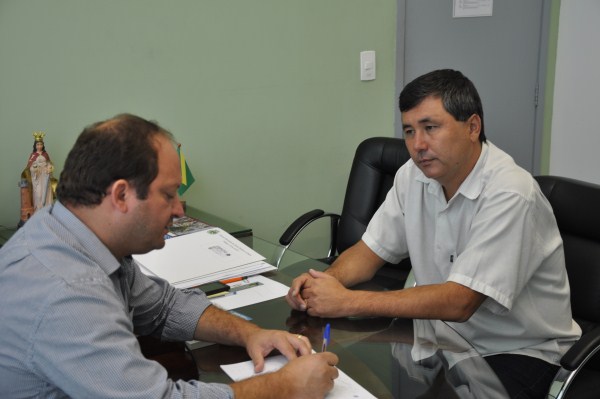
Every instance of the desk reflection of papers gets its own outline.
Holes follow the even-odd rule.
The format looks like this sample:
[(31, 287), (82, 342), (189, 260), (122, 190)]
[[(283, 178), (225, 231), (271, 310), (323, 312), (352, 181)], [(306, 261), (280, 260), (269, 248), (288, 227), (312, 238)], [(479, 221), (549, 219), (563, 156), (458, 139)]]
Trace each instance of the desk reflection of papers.
[[(334, 387), (326, 396), (327, 399), (341, 399), (354, 398), (359, 399), (376, 398), (341, 370), (338, 369), (339, 373), (338, 377), (334, 382)], [(239, 381), (259, 374), (254, 372), (254, 367), (252, 361), (246, 361), (239, 363), (220, 366), (227, 374), (231, 378), (235, 381)], [(287, 359), (281, 355), (276, 356), (265, 358), (265, 363), (264, 370), (261, 374), (277, 371), (287, 363)]]

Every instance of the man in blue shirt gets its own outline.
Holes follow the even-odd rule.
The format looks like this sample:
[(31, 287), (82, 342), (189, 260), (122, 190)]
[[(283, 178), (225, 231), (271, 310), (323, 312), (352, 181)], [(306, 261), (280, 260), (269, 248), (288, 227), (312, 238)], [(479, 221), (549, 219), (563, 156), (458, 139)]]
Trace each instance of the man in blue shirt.
[[(0, 397), (121, 397), (126, 398), (193, 397), (213, 398), (274, 397), (323, 397), (332, 387), (337, 374), (337, 357), (331, 353), (312, 354), (308, 338), (281, 331), (265, 330), (213, 306), (200, 290), (177, 290), (161, 279), (144, 276), (131, 256), (164, 247), (164, 235), (172, 217), (184, 215), (177, 193), (181, 180), (180, 166), (172, 135), (154, 123), (132, 115), (122, 115), (91, 125), (83, 131), (69, 154), (57, 188), (58, 202), (39, 211), (0, 250)], [(165, 340), (185, 340), (196, 339), (246, 347), (257, 372), (263, 369), (265, 356), (276, 348), (290, 360), (289, 364), (277, 372), (226, 385), (170, 380), (165, 369), (142, 355), (136, 335), (152, 335)]]

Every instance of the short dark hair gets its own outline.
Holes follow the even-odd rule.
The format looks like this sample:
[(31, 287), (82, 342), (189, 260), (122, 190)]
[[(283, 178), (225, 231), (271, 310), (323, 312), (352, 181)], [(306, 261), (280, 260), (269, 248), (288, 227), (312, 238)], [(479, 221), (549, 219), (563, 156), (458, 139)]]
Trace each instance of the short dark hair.
[(174, 142), (173, 135), (154, 122), (129, 114), (121, 114), (113, 118), (90, 125), (83, 130), (67, 157), (57, 188), (57, 197), (63, 204), (91, 206), (100, 204), (110, 184), (119, 179), (124, 179), (132, 184), (139, 199), (147, 198), (149, 186), (158, 174), (158, 155), (153, 139), (160, 134)]
[(45, 145), (44, 141), (40, 140), (35, 140), (33, 144), (33, 148), (32, 152), (36, 152), (37, 151), (36, 146), (38, 142), (41, 142), (43, 146), (42, 150), (43, 152), (47, 151), (45, 149)]
[(458, 121), (466, 122), (473, 114), (477, 114), (481, 120), (481, 129), (479, 137), (479, 142), (485, 142), (486, 138), (484, 130), (483, 109), (480, 97), (473, 83), (466, 77), (461, 72), (449, 69), (434, 70), (415, 79), (406, 85), (399, 96), (399, 106), (401, 112), (405, 112), (417, 106), (426, 98), (431, 96), (440, 98), (445, 109), (449, 113)]

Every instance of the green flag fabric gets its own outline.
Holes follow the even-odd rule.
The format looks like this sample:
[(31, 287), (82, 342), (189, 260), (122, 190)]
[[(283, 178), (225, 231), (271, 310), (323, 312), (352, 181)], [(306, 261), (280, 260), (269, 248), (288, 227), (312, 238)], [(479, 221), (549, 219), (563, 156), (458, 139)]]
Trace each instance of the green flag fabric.
[(182, 196), (185, 191), (193, 184), (195, 180), (189, 168), (186, 160), (184, 155), (181, 150), (181, 144), (179, 144), (177, 150), (179, 156), (180, 162), (181, 171), (182, 179), (182, 183), (178, 190), (178, 196)]

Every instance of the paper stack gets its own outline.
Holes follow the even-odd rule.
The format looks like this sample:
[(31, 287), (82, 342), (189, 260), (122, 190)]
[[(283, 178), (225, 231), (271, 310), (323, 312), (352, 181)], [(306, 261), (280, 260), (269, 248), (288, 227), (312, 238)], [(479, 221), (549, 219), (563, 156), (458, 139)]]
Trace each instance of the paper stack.
[(249, 276), (277, 269), (275, 267), (265, 262), (265, 258), (220, 228), (214, 227), (179, 236), (173, 237), (165, 241), (165, 247), (142, 255), (134, 255), (133, 257), (139, 264), (143, 272), (150, 275), (155, 275), (168, 281), (174, 286), (180, 288), (187, 288), (210, 282), (238, 276)]

